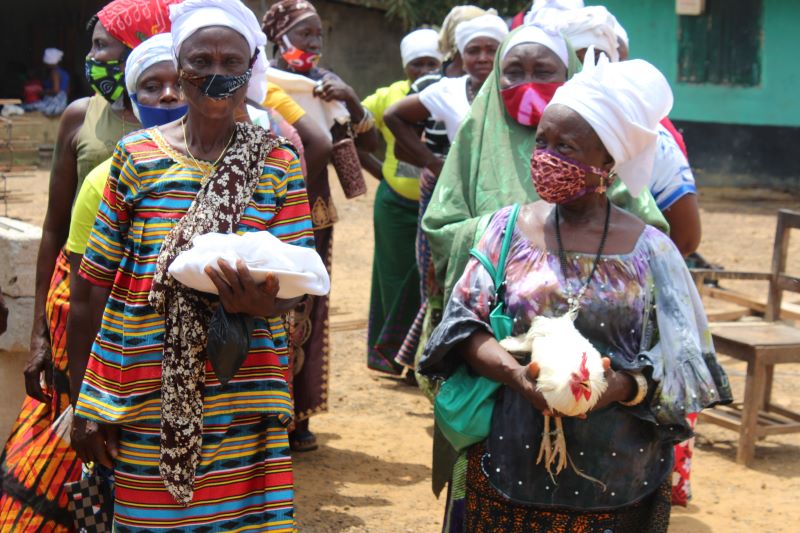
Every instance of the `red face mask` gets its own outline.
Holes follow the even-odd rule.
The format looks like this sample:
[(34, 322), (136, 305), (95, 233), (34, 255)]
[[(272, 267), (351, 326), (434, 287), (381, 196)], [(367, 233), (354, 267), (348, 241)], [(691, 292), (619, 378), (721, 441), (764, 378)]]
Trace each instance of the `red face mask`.
[(504, 104), (509, 115), (522, 125), (532, 127), (537, 126), (544, 110), (558, 88), (564, 84), (563, 82), (549, 83), (536, 83), (532, 82), (516, 85), (500, 91)]
[[(531, 175), (537, 192), (540, 198), (548, 203), (559, 204), (569, 203), (587, 194), (596, 192), (603, 193), (612, 181), (608, 171), (598, 167), (587, 165), (558, 153), (544, 149), (536, 149), (533, 153), (531, 163)], [(587, 178), (591, 173), (600, 177), (600, 185), (592, 186), (587, 184)]]
[(318, 64), (321, 58), (321, 54), (307, 52), (294, 47), (286, 35), (283, 35), (283, 46), (281, 46), (281, 55), (290, 67), (294, 70), (300, 72), (308, 72)]

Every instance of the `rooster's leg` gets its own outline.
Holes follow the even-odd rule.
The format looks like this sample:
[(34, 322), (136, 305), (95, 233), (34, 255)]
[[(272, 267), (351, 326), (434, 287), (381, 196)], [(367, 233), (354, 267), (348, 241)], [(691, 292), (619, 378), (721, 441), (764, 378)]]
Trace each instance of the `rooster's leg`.
[(556, 474), (560, 473), (567, 465), (567, 450), (561, 417), (555, 417), (556, 433), (556, 440), (553, 452), (553, 457), (558, 456), (558, 462), (556, 466)]
[(543, 415), (543, 428), (542, 439), (539, 452), (536, 463), (537, 464), (541, 463), (544, 459), (545, 467), (549, 469), (551, 449), (550, 428), (550, 419), (549, 415)]

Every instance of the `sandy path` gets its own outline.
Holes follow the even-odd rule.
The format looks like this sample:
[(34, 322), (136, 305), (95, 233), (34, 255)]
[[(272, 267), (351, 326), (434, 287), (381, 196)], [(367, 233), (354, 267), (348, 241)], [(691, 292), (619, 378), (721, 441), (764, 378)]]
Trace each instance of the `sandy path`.
[[(297, 515), (302, 532), (432, 533), (439, 531), (442, 505), (430, 491), (430, 453), (432, 421), (431, 405), (417, 390), (366, 369), (365, 348), (372, 247), (372, 201), (376, 183), (371, 183), (369, 195), (350, 202), (337, 197), (341, 221), (337, 226), (334, 256), (330, 412), (313, 418), (311, 426), (321, 442), (320, 450), (296, 457)], [(800, 435), (771, 438), (758, 444), (754, 468), (747, 469), (735, 463), (736, 434), (716, 427), (700, 426), (693, 479), (694, 499), (688, 508), (673, 510), (671, 533), (738, 532), (796, 532), (800, 514), (795, 495), (800, 494)], [(701, 251), (709, 259), (730, 268), (766, 270), (770, 262), (775, 212), (779, 207), (798, 207), (800, 199), (775, 193), (714, 190), (702, 194), (704, 235)], [(40, 173), (10, 180), (13, 194), (9, 214), (41, 224), (46, 196), (46, 175)], [(800, 378), (800, 366), (784, 365), (776, 375), (775, 400), (800, 410), (800, 394), (793, 386), (793, 378)], [(738, 397), (743, 391), (744, 366), (722, 357)], [(792, 243), (792, 256), (800, 259), (800, 237)], [(760, 295), (765, 290), (756, 286), (747, 288)]]

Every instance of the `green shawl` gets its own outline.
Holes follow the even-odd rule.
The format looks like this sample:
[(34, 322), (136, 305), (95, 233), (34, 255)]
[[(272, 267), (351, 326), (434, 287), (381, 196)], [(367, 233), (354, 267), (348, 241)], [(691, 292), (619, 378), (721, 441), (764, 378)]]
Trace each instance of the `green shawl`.
[[(493, 70), (476, 97), (467, 116), (454, 141), (422, 221), (422, 227), (429, 239), (438, 283), (443, 287), (446, 302), (454, 285), (461, 275), (469, 257), (469, 250), (478, 242), (495, 211), (513, 203), (529, 203), (539, 199), (531, 179), (530, 160), (535, 144), (535, 129), (521, 125), (507, 114), (499, 92), (500, 66), (502, 54), (515, 32), (511, 32), (498, 50)], [(649, 191), (645, 191), (637, 198), (632, 198), (623, 184), (618, 180), (607, 192), (614, 203), (637, 215), (647, 223), (668, 232), (668, 226)], [(579, 71), (580, 64), (571, 47), (567, 78)]]

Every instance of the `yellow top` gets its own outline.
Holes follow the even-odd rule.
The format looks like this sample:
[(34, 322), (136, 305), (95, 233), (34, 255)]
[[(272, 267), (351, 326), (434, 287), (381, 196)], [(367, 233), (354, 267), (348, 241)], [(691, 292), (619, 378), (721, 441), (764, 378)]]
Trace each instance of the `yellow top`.
[(395, 140), (394, 136), (383, 120), (384, 113), (391, 105), (407, 96), (410, 89), (410, 84), (409, 80), (397, 81), (390, 86), (381, 88), (363, 100), (362, 105), (371, 112), (375, 120), (376, 127), (380, 132), (386, 144), (386, 151), (382, 168), (383, 177), (391, 188), (402, 197), (414, 201), (419, 201), (420, 196), (419, 187), (419, 180), (421, 169), (398, 160), (394, 154)]
[(111, 168), (112, 158), (108, 158), (90, 171), (84, 180), (74, 202), (66, 248), (68, 252), (83, 255), (92, 230), (108, 176)]
[(263, 107), (272, 109), (276, 111), (291, 125), (295, 123), (306, 114), (304, 110), (278, 85), (268, 81), (268, 90), (266, 98), (262, 104)]

